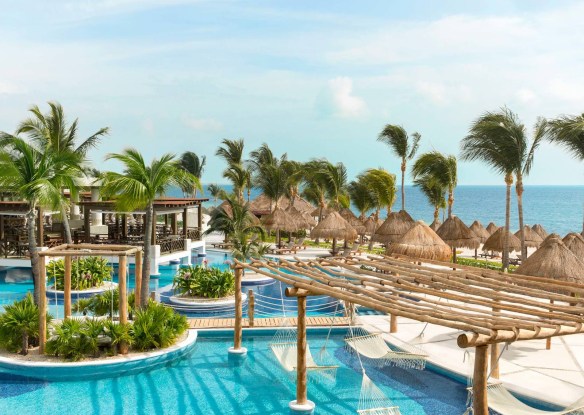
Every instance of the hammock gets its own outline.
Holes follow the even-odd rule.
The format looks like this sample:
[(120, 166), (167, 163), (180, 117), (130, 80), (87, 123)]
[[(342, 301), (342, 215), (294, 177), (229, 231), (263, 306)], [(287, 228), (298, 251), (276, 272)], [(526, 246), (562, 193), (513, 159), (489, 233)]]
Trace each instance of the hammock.
[(363, 370), (363, 376), (358, 408), (357, 413), (361, 415), (401, 415), (399, 407), (394, 405), (390, 399), (386, 397), (382, 391), (371, 380)]
[(580, 399), (571, 405), (560, 411), (548, 411), (536, 409), (527, 405), (518, 399), (513, 395), (500, 383), (496, 383), (487, 385), (487, 390), (488, 404), (489, 408), (502, 415), (580, 415), (584, 414), (584, 397)]
[(352, 334), (345, 339), (346, 343), (352, 350), (365, 357), (374, 361), (380, 366), (393, 365), (404, 368), (411, 368), (421, 370), (425, 368), (427, 356), (421, 349), (412, 345), (403, 344), (403, 351), (397, 351), (390, 348), (383, 338), (381, 333), (370, 333), (361, 328), (350, 331)]

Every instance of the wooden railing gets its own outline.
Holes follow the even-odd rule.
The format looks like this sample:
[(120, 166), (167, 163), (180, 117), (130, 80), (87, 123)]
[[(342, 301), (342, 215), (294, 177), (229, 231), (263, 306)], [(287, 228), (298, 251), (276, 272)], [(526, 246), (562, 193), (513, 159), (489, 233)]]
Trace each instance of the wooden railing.
[(185, 251), (185, 240), (181, 238), (166, 238), (157, 241), (160, 248), (160, 254), (169, 253), (180, 251)]
[(187, 238), (191, 240), (192, 241), (198, 241), (202, 239), (201, 234), (201, 230), (198, 228), (188, 228), (187, 231)]

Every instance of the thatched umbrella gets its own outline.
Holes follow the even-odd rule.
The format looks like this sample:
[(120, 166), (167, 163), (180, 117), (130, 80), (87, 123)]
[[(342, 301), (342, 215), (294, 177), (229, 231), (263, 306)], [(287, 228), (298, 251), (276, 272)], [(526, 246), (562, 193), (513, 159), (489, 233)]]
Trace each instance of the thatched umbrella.
[(389, 213), (388, 217), (376, 231), (372, 237), (372, 241), (379, 242), (387, 244), (398, 241), (404, 234), (414, 226), (415, 222), (409, 214), (405, 210), (401, 210), (398, 212), (393, 212)]
[(299, 228), (298, 224), (293, 217), (281, 208), (277, 207), (273, 212), (263, 218), (262, 222), (265, 228), (270, 231), (276, 230), (277, 234), (277, 245), (280, 246), (280, 231), (283, 230), (289, 232), (295, 232)]
[(486, 229), (489, 233), (491, 235), (493, 235), (499, 228), (494, 222), (490, 222), (487, 226)]
[[(325, 207), (323, 208), (322, 209), (322, 217), (323, 219), (327, 216), (332, 212), (335, 210), (329, 207)], [(315, 208), (310, 214), (312, 217), (316, 217), (318, 218), (321, 213), (321, 208), (319, 207)]]
[(357, 238), (357, 232), (338, 212), (334, 211), (328, 215), (312, 229), (310, 236), (315, 239), (318, 238), (332, 238), (333, 242), (333, 253), (336, 253), (336, 243), (337, 239), (350, 240)]
[(428, 226), (434, 231), (435, 231), (442, 225), (441, 221), (437, 218), (433, 220), (433, 222)]
[(366, 230), (366, 229), (363, 223), (350, 209), (346, 208), (342, 208), (339, 212), (339, 213), (344, 219), (348, 221), (351, 226), (356, 230), (359, 235), (364, 235)]
[(478, 249), (480, 243), (479, 239), (468, 226), (466, 226), (462, 220), (456, 216), (453, 215), (448, 218), (440, 227), (436, 232), (440, 238), (452, 248), (453, 254), (452, 259), (455, 264), (456, 262), (456, 248), (461, 247), (473, 249)]
[[(483, 227), (483, 226), (480, 221), (476, 220), (471, 224), (470, 228), (477, 237), (478, 238), (480, 243), (484, 243), (491, 235), (487, 229)], [(478, 257), (478, 248), (475, 248), (475, 259), (479, 258)]]
[[(534, 230), (527, 225), (524, 226), (524, 232), (525, 246), (538, 248), (543, 241), (543, 238)], [(519, 229), (515, 234), (519, 239), (521, 236), (521, 232)]]
[[(293, 206), (289, 206), (285, 211), (292, 219), (296, 224), (297, 225), (297, 229), (296, 230), (304, 229), (308, 229), (312, 226), (311, 225), (306, 219), (304, 215), (297, 209)], [(312, 218), (313, 222), (315, 221)]]
[(452, 252), (450, 247), (427, 225), (422, 221), (417, 221), (414, 226), (403, 235), (399, 241), (388, 246), (387, 254), (399, 254), (422, 259), (445, 261), (450, 259)]
[(365, 233), (369, 235), (372, 235), (375, 231), (379, 225), (378, 226), (378, 221), (376, 220), (374, 215), (370, 215), (367, 219), (364, 224), (365, 228)]
[(581, 234), (577, 233), (569, 233), (562, 240), (566, 246), (571, 251), (579, 258), (584, 258), (584, 238)]
[(548, 234), (541, 224), (536, 224), (534, 226), (533, 224), (532, 230), (534, 231), (541, 236), (542, 240), (543, 239), (547, 238)]
[[(497, 231), (492, 234), (485, 242), (483, 246), (483, 251), (490, 251), (503, 252), (503, 241), (505, 233), (505, 227), (500, 227)], [(512, 233), (508, 232), (509, 248), (509, 252), (517, 251), (521, 251), (521, 241)]]

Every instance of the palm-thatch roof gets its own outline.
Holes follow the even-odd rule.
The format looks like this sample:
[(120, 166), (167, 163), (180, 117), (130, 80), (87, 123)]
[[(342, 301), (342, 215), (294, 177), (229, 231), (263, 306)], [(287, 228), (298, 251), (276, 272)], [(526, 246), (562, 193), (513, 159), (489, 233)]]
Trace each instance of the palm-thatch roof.
[[(523, 229), (524, 229), (524, 233), (525, 245), (528, 247), (539, 247), (543, 241), (543, 239), (540, 235), (527, 225), (525, 225)], [(521, 237), (521, 233), (519, 229), (515, 234), (520, 240)]]
[(262, 222), (265, 228), (269, 230), (281, 230), (290, 232), (294, 232), (298, 230), (298, 225), (292, 216), (282, 209), (283, 208), (278, 207), (270, 214), (262, 218)]
[[(503, 252), (503, 241), (505, 233), (506, 232), (504, 227), (500, 227), (497, 231), (492, 234), (485, 242), (483, 246), (483, 251), (488, 251)], [(517, 251), (521, 251), (521, 243), (519, 239), (513, 233), (507, 232), (509, 239), (509, 252)]]
[(344, 219), (348, 221), (351, 226), (356, 230), (359, 235), (364, 235), (366, 231), (366, 228), (364, 224), (350, 209), (346, 208), (342, 208), (339, 213)]
[(579, 258), (584, 258), (584, 238), (581, 234), (577, 233), (569, 233), (562, 240), (566, 246), (571, 251)]
[(442, 225), (441, 221), (437, 218), (433, 220), (433, 222), (428, 226), (434, 231), (435, 231)]
[(486, 229), (490, 234), (491, 235), (493, 235), (499, 228), (494, 222), (490, 222), (487, 226)]
[(365, 234), (369, 235), (373, 234), (379, 225), (377, 220), (376, 220), (374, 215), (370, 215), (367, 219), (364, 224), (365, 228)]
[(409, 214), (405, 210), (401, 210), (398, 212), (391, 212), (383, 223), (378, 228), (372, 238), (373, 242), (389, 243), (396, 242), (409, 230), (414, 226), (415, 222)]
[(357, 232), (338, 212), (334, 211), (328, 215), (311, 230), (310, 235), (311, 238), (331, 238), (338, 239), (353, 240), (357, 238)]
[[(231, 207), (231, 206), (227, 200), (224, 200), (223, 202), (212, 210), (211, 213), (212, 214), (214, 210), (221, 209), (224, 211), (227, 216), (231, 219), (233, 219), (233, 211)], [(252, 212), (248, 212), (249, 217), (252, 224), (255, 225), (259, 225), (260, 221)]]
[(473, 249), (477, 249), (481, 243), (478, 238), (468, 226), (466, 226), (462, 220), (456, 216), (451, 216), (444, 222), (436, 232), (441, 239), (451, 247), (463, 247)]
[(546, 277), (557, 280), (571, 282), (584, 283), (584, 263), (571, 251), (567, 247), (557, 235), (556, 235), (545, 240), (537, 251), (523, 261), (522, 265), (516, 269), (516, 273), (526, 275), (540, 277)]
[(536, 224), (532, 226), (532, 228), (536, 233), (540, 235), (542, 239), (543, 239), (547, 238), (548, 234), (541, 224)]
[(417, 221), (415, 225), (402, 236), (398, 242), (388, 245), (387, 254), (399, 254), (422, 259), (445, 261), (449, 260), (452, 254), (451, 248), (427, 225), (422, 221)]
[[(262, 193), (249, 203), (249, 209), (254, 215), (261, 216), (270, 214), (275, 205), (273, 201), (264, 194)], [(301, 212), (310, 212), (315, 208), (308, 202), (300, 197), (296, 197), (294, 201), (294, 207)], [(290, 205), (290, 199), (286, 197), (281, 197), (278, 201), (278, 206), (286, 210)]]
[(485, 228), (483, 226), (480, 221), (476, 220), (470, 225), (472, 226), (468, 227), (473, 231), (474, 234), (478, 237), (480, 242), (483, 243), (491, 236), (491, 233)]
[[(335, 211), (333, 208), (328, 207), (324, 207), (322, 210), (322, 214), (323, 218), (327, 216), (332, 212)], [(320, 207), (315, 207), (310, 213), (311, 216), (314, 217), (319, 217), (320, 213)]]
[(295, 206), (289, 206), (285, 211), (296, 223), (298, 229), (308, 229), (317, 224), (316, 223), (313, 218), (307, 215), (303, 215)]

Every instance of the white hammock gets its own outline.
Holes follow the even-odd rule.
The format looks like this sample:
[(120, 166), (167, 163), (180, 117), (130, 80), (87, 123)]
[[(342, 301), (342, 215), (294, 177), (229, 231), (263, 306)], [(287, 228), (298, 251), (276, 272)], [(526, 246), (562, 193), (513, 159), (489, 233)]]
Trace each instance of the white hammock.
[(519, 400), (513, 395), (500, 383), (487, 385), (487, 395), (489, 408), (502, 415), (580, 415), (584, 414), (584, 397), (580, 399), (571, 405), (560, 411), (548, 411), (536, 409), (527, 405)]
[(373, 383), (363, 370), (363, 377), (357, 413), (361, 415), (401, 415), (399, 407), (394, 405), (390, 399), (384, 394), (378, 386)]
[(422, 350), (412, 345), (404, 345), (404, 349), (411, 349), (404, 351), (398, 351), (391, 349), (385, 341), (380, 333), (370, 333), (362, 329), (356, 329), (345, 340), (348, 346), (360, 355), (375, 361), (379, 366), (392, 365), (404, 368), (411, 368), (421, 370), (425, 368), (427, 356)]
[[(281, 365), (286, 371), (291, 372), (295, 371), (297, 368), (297, 345), (296, 341), (291, 343), (271, 343), (270, 347), (272, 351)], [(339, 366), (331, 365), (318, 365), (313, 358), (309, 347), (307, 345), (306, 354), (306, 366), (308, 371), (319, 370), (326, 370), (337, 369)]]

